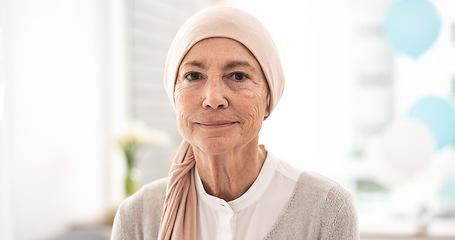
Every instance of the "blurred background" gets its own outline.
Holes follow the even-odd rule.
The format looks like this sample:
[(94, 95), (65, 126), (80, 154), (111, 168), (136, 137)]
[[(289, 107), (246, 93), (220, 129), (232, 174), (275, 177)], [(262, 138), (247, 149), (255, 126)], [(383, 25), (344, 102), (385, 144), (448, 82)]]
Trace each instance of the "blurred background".
[(276, 155), (304, 170), (317, 171), (339, 182), (356, 197), (362, 239), (455, 239), (455, 0), (322, 0), (282, 1), (149, 0), (0, 0), (0, 240), (109, 239), (111, 221), (120, 201), (146, 183), (167, 175), (170, 162), (181, 140), (176, 125), (175, 116), (162, 84), (164, 64), (169, 46), (178, 28), (189, 16), (206, 7), (218, 5), (234, 6), (246, 10), (261, 20), (271, 33), (280, 52), (286, 77), (285, 93), (275, 112), (265, 121), (259, 140)]

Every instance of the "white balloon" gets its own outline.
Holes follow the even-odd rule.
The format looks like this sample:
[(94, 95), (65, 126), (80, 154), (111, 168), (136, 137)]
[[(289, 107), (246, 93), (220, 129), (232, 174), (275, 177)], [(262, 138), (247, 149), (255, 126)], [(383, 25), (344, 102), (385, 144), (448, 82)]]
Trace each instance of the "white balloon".
[(385, 131), (378, 135), (370, 139), (365, 149), (365, 156), (366, 160), (370, 166), (373, 177), (379, 182), (387, 186), (391, 186), (403, 183), (423, 169), (431, 159), (436, 148), (436, 140), (432, 133), (424, 124), (414, 120), (408, 120), (393, 123), (386, 127)]
[(365, 159), (371, 171), (372, 178), (379, 183), (385, 186), (392, 187), (400, 184), (405, 182), (410, 176), (406, 174), (401, 173), (390, 167), (384, 159), (382, 152), (382, 146), (383, 140), (382, 136), (375, 136), (369, 140), (365, 148)]
[(406, 120), (408, 121), (395, 122), (387, 127), (384, 134), (382, 149), (384, 159), (387, 163), (386, 164), (398, 171), (404, 173), (414, 174), (424, 168), (431, 159), (436, 149), (436, 140), (431, 130), (424, 124), (416, 120)]

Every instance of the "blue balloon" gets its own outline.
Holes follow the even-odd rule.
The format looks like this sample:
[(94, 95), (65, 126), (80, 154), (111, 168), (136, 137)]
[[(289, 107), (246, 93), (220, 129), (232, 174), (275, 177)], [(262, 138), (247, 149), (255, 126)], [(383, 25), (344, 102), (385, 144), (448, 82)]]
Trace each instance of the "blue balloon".
[(387, 14), (385, 24), (385, 33), (391, 44), (395, 49), (411, 56), (416, 57), (430, 48), (437, 38), (441, 27), (441, 20), (437, 10), (433, 4), (426, 0), (399, 0), (392, 5)]
[(437, 144), (437, 148), (440, 149), (449, 144), (453, 143), (455, 140), (455, 110), (453, 106), (447, 101), (441, 98), (437, 97), (426, 97), (417, 101), (410, 109), (408, 113), (409, 117), (418, 119), (428, 126), (434, 134)]
[(440, 193), (441, 196), (447, 198), (453, 198), (455, 201), (455, 177), (454, 175), (450, 176), (451, 175), (447, 176), (445, 182), (442, 186)]

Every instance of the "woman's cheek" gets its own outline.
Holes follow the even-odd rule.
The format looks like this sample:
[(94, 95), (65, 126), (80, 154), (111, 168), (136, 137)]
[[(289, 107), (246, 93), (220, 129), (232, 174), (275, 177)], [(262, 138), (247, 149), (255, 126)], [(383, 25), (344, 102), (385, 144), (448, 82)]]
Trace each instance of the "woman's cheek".
[(182, 112), (178, 112), (178, 117), (177, 121), (178, 127), (180, 132), (184, 138), (188, 138), (188, 134), (192, 131), (191, 129), (191, 125), (190, 123), (187, 115), (184, 115), (186, 114)]
[(244, 127), (245, 132), (251, 132), (258, 128), (258, 126), (262, 124), (262, 118), (259, 116), (261, 115), (260, 113), (261, 109), (257, 106), (259, 105), (249, 106), (249, 111), (247, 115), (247, 119), (245, 121)]
[(267, 102), (267, 96), (268, 92), (266, 91), (258, 90), (260, 91), (255, 91), (254, 95), (251, 99), (251, 102), (254, 102), (254, 104), (251, 104), (254, 106), (255, 110), (255, 117), (262, 114), (264, 115), (266, 114)]
[(183, 112), (186, 111), (186, 110), (188, 106), (188, 96), (187, 92), (184, 88), (180, 86), (178, 87), (176, 86), (174, 94), (176, 107), (177, 111)]

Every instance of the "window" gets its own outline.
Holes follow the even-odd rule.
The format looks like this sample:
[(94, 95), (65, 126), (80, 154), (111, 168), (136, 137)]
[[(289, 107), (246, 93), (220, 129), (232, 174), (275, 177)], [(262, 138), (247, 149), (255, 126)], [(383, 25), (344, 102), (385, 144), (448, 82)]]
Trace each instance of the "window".
[(142, 0), (132, 0), (129, 6), (129, 30), (130, 42), (129, 46), (130, 60), (128, 85), (128, 105), (129, 117), (144, 123), (151, 128), (163, 130), (170, 134), (176, 145), (167, 149), (155, 148), (145, 152), (139, 160), (139, 167), (142, 172), (144, 183), (167, 175), (172, 156), (178, 147), (180, 136), (177, 129), (176, 118), (164, 88), (163, 79), (164, 66), (168, 50), (175, 34), (183, 22), (206, 5), (197, 1), (175, 0), (171, 1), (161, 0), (154, 1)]

